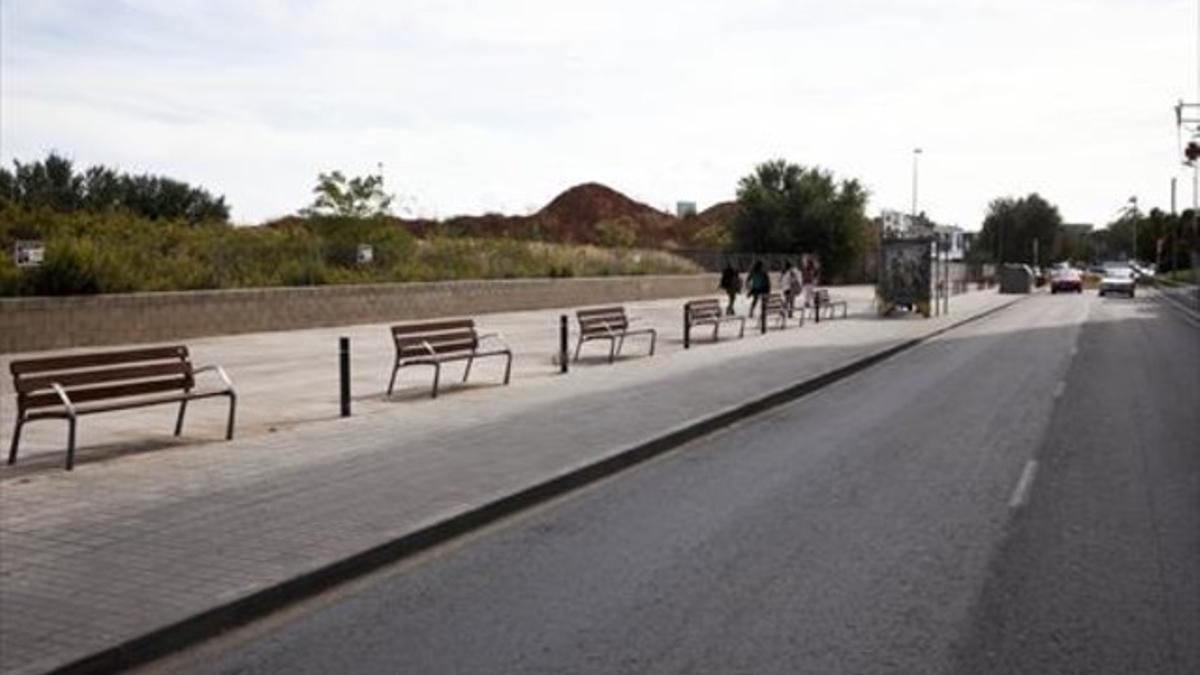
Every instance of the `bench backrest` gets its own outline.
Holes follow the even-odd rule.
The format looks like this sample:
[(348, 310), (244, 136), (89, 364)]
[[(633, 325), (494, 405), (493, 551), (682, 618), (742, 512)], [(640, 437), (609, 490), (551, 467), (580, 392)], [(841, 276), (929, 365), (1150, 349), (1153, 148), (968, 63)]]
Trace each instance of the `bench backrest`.
[(690, 322), (703, 321), (709, 321), (722, 318), (723, 314), (721, 305), (719, 300), (710, 298), (689, 301), (684, 305)]
[(187, 391), (194, 387), (193, 369), (186, 346), (178, 345), (129, 350), (86, 353), (33, 359), (14, 360), (10, 365), (19, 410), (60, 406), (63, 402), (52, 387), (53, 383), (62, 386), (72, 403), (133, 397), (170, 391)]
[(473, 319), (453, 319), (435, 321), (411, 322), (392, 326), (391, 330), (398, 358), (402, 359), (431, 356), (430, 349), (437, 356), (473, 352), (478, 347), (478, 336)]
[(578, 310), (576, 314), (581, 334), (585, 336), (599, 334), (606, 334), (610, 331), (619, 332), (628, 329), (628, 320), (624, 308), (620, 306), (606, 307)]

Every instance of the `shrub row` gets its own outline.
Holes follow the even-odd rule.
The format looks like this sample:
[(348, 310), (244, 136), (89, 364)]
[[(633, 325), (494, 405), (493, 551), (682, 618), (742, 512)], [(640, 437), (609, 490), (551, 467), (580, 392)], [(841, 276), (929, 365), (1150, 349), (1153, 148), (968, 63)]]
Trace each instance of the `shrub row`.
[[(501, 239), (434, 238), (418, 239), (399, 227), (380, 221), (330, 218), (299, 220), (280, 226), (239, 227), (146, 219), (123, 212), (96, 214), (27, 209), (10, 203), (0, 203), (0, 243), (5, 249), (0, 261), (0, 295), (53, 295), (438, 280), (696, 273), (700, 271), (693, 263), (664, 252), (606, 249)], [(41, 240), (47, 248), (44, 263), (38, 268), (18, 268), (12, 257), (13, 244), (19, 240)], [(361, 266), (357, 259), (359, 244), (370, 244), (374, 260)]]

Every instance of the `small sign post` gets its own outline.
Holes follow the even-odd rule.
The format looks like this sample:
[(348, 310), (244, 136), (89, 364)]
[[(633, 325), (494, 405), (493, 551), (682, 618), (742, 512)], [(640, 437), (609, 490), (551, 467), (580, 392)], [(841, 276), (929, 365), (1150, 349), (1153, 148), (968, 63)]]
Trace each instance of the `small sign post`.
[(18, 267), (26, 268), (37, 267), (44, 263), (45, 251), (45, 246), (42, 241), (34, 240), (19, 240), (14, 243), (13, 251), (14, 261)]
[(359, 244), (357, 248), (357, 263), (360, 265), (370, 265), (373, 261), (373, 246), (369, 244)]

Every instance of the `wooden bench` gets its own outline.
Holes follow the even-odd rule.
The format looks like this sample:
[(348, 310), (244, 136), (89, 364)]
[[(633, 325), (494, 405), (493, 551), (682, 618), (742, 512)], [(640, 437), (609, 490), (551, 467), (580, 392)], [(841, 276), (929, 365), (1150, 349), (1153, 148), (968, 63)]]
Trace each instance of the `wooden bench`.
[(620, 352), (626, 337), (636, 335), (651, 335), (649, 355), (654, 355), (656, 340), (656, 330), (652, 328), (630, 329), (630, 320), (622, 305), (578, 310), (576, 316), (579, 328), (579, 335), (574, 360), (578, 363), (583, 343), (593, 340), (610, 340), (609, 362), (612, 363)]
[[(432, 398), (437, 398), (442, 364), (454, 361), (467, 361), (462, 382), (467, 382), (474, 359), (496, 356), (506, 356), (504, 384), (509, 384), (511, 375), (512, 353), (497, 333), (480, 334), (476, 330), (474, 320), (468, 318), (406, 323), (392, 326), (391, 331), (395, 349), (395, 359), (387, 392), (388, 396), (392, 395), (398, 371), (404, 367), (421, 365), (434, 367)], [(480, 343), (486, 340), (497, 340), (503, 348), (480, 351)]]
[[(73, 469), (77, 418), (83, 415), (171, 403), (180, 403), (174, 434), (181, 435), (187, 404), (191, 400), (222, 396), (230, 398), (225, 439), (233, 439), (237, 392), (221, 366), (194, 368), (186, 346), (177, 345), (118, 351), (96, 352), (32, 359), (14, 360), (10, 366), (17, 398), (17, 417), (8, 461), (10, 465), (16, 461), (22, 427), (28, 422), (40, 419), (64, 419), (68, 421), (67, 470)], [(220, 389), (196, 391), (195, 374), (213, 372), (223, 384)]]
[[(772, 293), (765, 296), (763, 300), (762, 312), (764, 317), (778, 316), (779, 320), (779, 329), (784, 329), (788, 318), (786, 306), (781, 294), (776, 293)], [(803, 326), (803, 311), (799, 315), (799, 324)]]
[(848, 301), (831, 298), (827, 289), (816, 289), (814, 292), (813, 302), (814, 302), (813, 310), (814, 318), (819, 318), (818, 314), (821, 309), (828, 308), (828, 318), (835, 318), (835, 310), (839, 305), (842, 309), (842, 318), (846, 318), (848, 314)]
[(684, 306), (684, 344), (686, 349), (690, 344), (690, 337), (691, 329), (699, 325), (713, 325), (713, 341), (719, 340), (719, 327), (724, 322), (736, 322), (740, 324), (739, 338), (744, 337), (745, 327), (745, 317), (723, 314), (721, 303), (718, 299), (709, 298), (687, 301)]

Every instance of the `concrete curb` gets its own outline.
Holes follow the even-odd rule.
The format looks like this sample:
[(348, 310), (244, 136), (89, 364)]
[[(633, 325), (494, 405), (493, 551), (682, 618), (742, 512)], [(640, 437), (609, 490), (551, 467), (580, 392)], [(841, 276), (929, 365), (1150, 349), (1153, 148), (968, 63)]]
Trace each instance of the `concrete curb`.
[[(1194, 326), (1200, 326), (1200, 313), (1196, 309), (1189, 305), (1184, 301), (1179, 299), (1156, 283), (1152, 288), (1154, 292), (1152, 294), (1158, 301), (1174, 309), (1183, 318)], [(1200, 293), (1200, 288), (1196, 290)]]
[(177, 652), (342, 584), (533, 507), (620, 472), (737, 422), (801, 398), (952, 330), (1000, 312), (1030, 296), (1022, 295), (1011, 301), (920, 336), (854, 360), (822, 374), (684, 424), (591, 463), (574, 468), (516, 492), (429, 525), (408, 534), (220, 606), (208, 610), (50, 671), (57, 674), (108, 673), (140, 666)]

